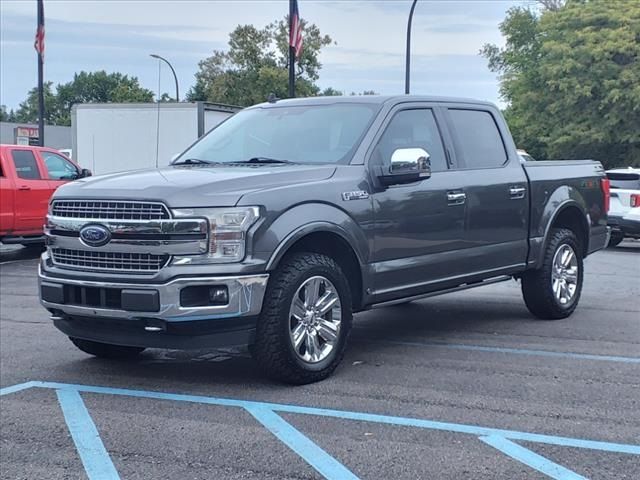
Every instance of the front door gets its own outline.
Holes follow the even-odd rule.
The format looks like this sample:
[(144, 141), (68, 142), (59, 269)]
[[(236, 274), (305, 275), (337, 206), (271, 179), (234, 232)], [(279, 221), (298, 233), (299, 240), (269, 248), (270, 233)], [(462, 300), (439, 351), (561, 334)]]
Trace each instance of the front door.
[(58, 187), (68, 182), (76, 179), (80, 177), (80, 173), (77, 167), (70, 161), (59, 154), (49, 151), (43, 150), (39, 152), (43, 165), (47, 171), (47, 175), (49, 179), (49, 184), (53, 193)]
[(378, 141), (369, 160), (370, 172), (376, 164), (388, 169), (392, 153), (399, 148), (421, 148), (427, 151), (430, 157), (432, 177), (418, 182), (388, 187), (372, 194), (375, 221), (372, 232), (374, 248), (372, 253), (376, 301), (383, 301), (424, 292), (435, 288), (435, 284), (449, 277), (464, 274), (464, 263), (456, 253), (463, 245), (465, 204), (460, 194), (464, 186), (462, 173), (449, 166), (441, 130), (438, 125), (436, 110), (426, 106), (411, 104), (398, 108), (392, 115)]
[(16, 147), (10, 150), (10, 162), (15, 172), (15, 233), (21, 235), (34, 235), (43, 233), (43, 227), (48, 208), (48, 204), (51, 193), (50, 185), (46, 178), (46, 172), (42, 171), (33, 150)]

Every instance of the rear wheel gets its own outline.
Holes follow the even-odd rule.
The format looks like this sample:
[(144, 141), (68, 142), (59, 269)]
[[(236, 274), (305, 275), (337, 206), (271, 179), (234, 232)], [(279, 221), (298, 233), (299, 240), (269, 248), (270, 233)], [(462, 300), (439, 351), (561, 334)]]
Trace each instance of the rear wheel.
[(84, 352), (101, 358), (118, 359), (129, 359), (134, 358), (146, 349), (143, 347), (135, 347), (115, 345), (96, 342), (72, 337), (70, 337), (71, 342), (79, 349)]
[(351, 296), (348, 282), (339, 265), (332, 258), (316, 253), (300, 253), (285, 259), (270, 279), (261, 316), (258, 322), (255, 343), (250, 350), (259, 365), (271, 378), (294, 384), (304, 384), (319, 381), (329, 376), (342, 360), (352, 321)]
[(551, 233), (550, 239), (545, 250), (543, 262), (541, 269), (527, 271), (522, 278), (522, 291), (525, 303), (532, 314), (541, 319), (552, 320), (565, 318), (572, 314), (577, 306), (581, 293), (583, 282), (583, 263), (581, 251), (577, 238), (571, 230), (565, 229), (554, 229)]

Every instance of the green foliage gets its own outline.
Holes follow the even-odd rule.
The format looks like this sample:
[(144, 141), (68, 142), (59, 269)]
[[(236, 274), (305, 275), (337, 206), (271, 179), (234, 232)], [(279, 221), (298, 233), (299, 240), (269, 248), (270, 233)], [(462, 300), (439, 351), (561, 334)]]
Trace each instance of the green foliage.
[(4, 105), (0, 105), (0, 121), (5, 122), (16, 122), (15, 113), (13, 110), (8, 111), (6, 106)]
[[(71, 125), (71, 107), (77, 103), (108, 103), (151, 102), (153, 98), (153, 92), (141, 87), (136, 77), (130, 77), (117, 72), (108, 74), (104, 71), (92, 72), (83, 71), (74, 75), (74, 79), (66, 84), (57, 84), (55, 93), (53, 93), (53, 82), (46, 82), (44, 86), (45, 100), (45, 120), (46, 124), (63, 125)], [(27, 99), (19, 106), (16, 113), (17, 121), (22, 122), (36, 122), (38, 117), (38, 96), (37, 87), (29, 91)]]
[[(19, 106), (15, 113), (15, 121), (22, 123), (37, 123), (38, 119), (38, 88), (33, 88), (28, 92), (27, 97)], [(45, 82), (43, 86), (44, 96), (46, 109), (45, 110), (45, 116), (44, 120), (46, 124), (60, 124), (58, 115), (59, 113), (57, 98), (53, 91), (53, 82)]]
[(600, 161), (607, 167), (622, 165), (640, 165), (640, 2), (621, 0), (569, 0), (563, 5), (560, 1), (552, 2), (555, 8), (547, 8), (539, 14), (522, 7), (511, 8), (500, 28), (507, 44), (502, 50), (494, 45), (485, 45), (481, 52), (489, 61), (489, 67), (501, 75), (501, 94), (508, 104), (505, 114), (517, 144), (539, 158), (593, 158)]
[[(243, 106), (264, 102), (271, 93), (280, 98), (288, 98), (288, 19), (286, 18), (260, 29), (252, 25), (239, 26), (230, 34), (228, 51), (216, 50), (211, 56), (199, 62), (199, 70), (196, 74), (196, 82), (187, 95), (188, 101), (203, 100), (221, 103)], [(300, 57), (296, 62), (296, 96), (312, 96), (320, 94), (320, 89), (316, 84), (321, 66), (318, 56), (322, 48), (332, 43), (332, 39), (326, 35), (322, 35), (318, 27), (301, 19), (304, 36), (304, 46)], [(338, 93), (335, 89), (326, 89), (322, 94), (334, 95)]]

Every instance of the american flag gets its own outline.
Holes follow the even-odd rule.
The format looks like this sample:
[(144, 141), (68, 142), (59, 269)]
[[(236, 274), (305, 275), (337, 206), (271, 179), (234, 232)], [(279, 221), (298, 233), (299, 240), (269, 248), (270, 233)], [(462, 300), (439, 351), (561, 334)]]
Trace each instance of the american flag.
[(38, 0), (37, 9), (38, 7), (38, 24), (36, 33), (35, 38), (34, 47), (40, 56), (42, 60), (44, 60), (45, 46), (45, 36), (44, 13), (43, 0)]
[(294, 48), (296, 60), (299, 57), (302, 50), (303, 41), (302, 32), (302, 26), (301, 26), (297, 0), (291, 0), (293, 5), (292, 9), (293, 13), (290, 20), (290, 36), (289, 43), (290, 47)]

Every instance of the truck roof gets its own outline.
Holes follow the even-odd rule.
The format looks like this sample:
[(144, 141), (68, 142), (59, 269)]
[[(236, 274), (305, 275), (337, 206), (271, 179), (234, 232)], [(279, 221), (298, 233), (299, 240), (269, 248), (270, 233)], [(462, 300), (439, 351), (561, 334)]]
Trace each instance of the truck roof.
[(475, 99), (455, 97), (420, 95), (354, 95), (352, 96), (326, 96), (310, 97), (290, 99), (280, 99), (273, 103), (267, 102), (255, 105), (248, 108), (271, 108), (281, 106), (310, 105), (317, 105), (343, 103), (357, 103), (376, 104), (381, 105), (387, 103), (400, 103), (416, 101), (421, 102), (448, 103), (459, 103), (472, 104), (496, 107), (492, 103)]

